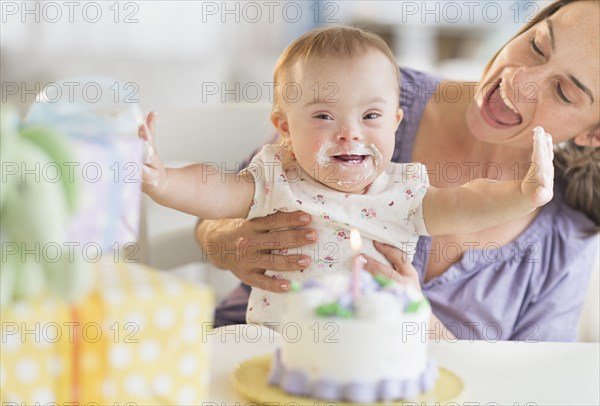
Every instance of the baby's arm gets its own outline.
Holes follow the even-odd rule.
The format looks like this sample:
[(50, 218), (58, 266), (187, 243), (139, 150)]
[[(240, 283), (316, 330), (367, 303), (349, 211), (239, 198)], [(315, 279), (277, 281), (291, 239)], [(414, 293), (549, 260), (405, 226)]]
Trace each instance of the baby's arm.
[(155, 113), (149, 113), (145, 124), (139, 126), (139, 136), (146, 141), (147, 149), (147, 155), (142, 174), (142, 190), (159, 204), (206, 219), (219, 218), (242, 218), (247, 216), (254, 193), (254, 181), (252, 176), (245, 172), (241, 175), (221, 173), (210, 165), (202, 164), (195, 164), (176, 169), (172, 168), (165, 168), (156, 152), (154, 140), (154, 121), (156, 117)]
[(534, 142), (532, 158), (532, 164), (522, 181), (499, 181), (495, 182), (488, 179), (477, 179), (459, 187), (441, 189), (431, 188), (424, 197), (423, 204), (423, 215), (428, 232), (432, 235), (463, 233), (475, 232), (485, 228), (504, 223), (526, 215), (551, 200), (553, 195), (553, 180), (554, 174), (552, 137), (539, 127), (534, 128)]

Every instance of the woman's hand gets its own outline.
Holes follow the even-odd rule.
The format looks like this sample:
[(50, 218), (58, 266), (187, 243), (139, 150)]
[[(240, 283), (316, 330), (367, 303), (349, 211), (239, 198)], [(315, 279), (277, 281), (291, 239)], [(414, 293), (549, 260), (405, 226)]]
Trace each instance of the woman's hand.
[(138, 136), (145, 142), (144, 165), (142, 168), (142, 191), (152, 197), (159, 195), (165, 187), (167, 176), (166, 170), (156, 151), (155, 142), (155, 122), (157, 114), (151, 111), (147, 116), (145, 122), (140, 125), (138, 129)]
[[(419, 276), (415, 268), (409, 261), (405, 252), (393, 246), (374, 241), (374, 245), (377, 250), (386, 257), (393, 267), (385, 265), (369, 256), (362, 254), (366, 261), (364, 266), (366, 270), (374, 274), (382, 275), (399, 283), (405, 285), (409, 285), (421, 291)], [(432, 312), (430, 320), (430, 340), (440, 341), (441, 340), (453, 342), (456, 338), (451, 331), (447, 329), (439, 319)]]
[(317, 235), (316, 230), (298, 227), (307, 226), (311, 221), (310, 215), (303, 212), (299, 211), (290, 213), (278, 212), (264, 217), (250, 220), (238, 219), (216, 220), (205, 220), (199, 223), (196, 229), (196, 238), (204, 253), (213, 264), (222, 268), (228, 269), (243, 282), (251, 286), (278, 293), (289, 291), (290, 283), (287, 279), (275, 279), (264, 274), (266, 269), (283, 272), (305, 269), (310, 263), (310, 257), (305, 255), (289, 255), (272, 253), (272, 250), (291, 249), (316, 243)]
[(535, 206), (542, 206), (551, 200), (553, 196), (554, 164), (553, 163), (554, 154), (553, 149), (552, 136), (544, 131), (541, 127), (534, 128), (534, 136), (533, 151), (531, 159), (531, 165), (521, 184), (521, 190), (524, 196), (528, 198)]
[(421, 288), (418, 274), (415, 268), (409, 261), (405, 252), (397, 248), (390, 245), (374, 241), (374, 245), (377, 250), (388, 259), (392, 266), (385, 265), (369, 256), (362, 254), (366, 261), (364, 268), (371, 273), (384, 276), (403, 285), (409, 285), (421, 292)]

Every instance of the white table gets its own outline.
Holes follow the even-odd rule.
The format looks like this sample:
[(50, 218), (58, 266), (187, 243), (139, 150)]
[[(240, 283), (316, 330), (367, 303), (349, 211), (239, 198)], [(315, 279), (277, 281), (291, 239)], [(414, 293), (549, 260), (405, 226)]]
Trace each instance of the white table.
[[(454, 342), (430, 342), (430, 353), (439, 364), (459, 376), (466, 386), (458, 402), (463, 405), (526, 405), (530, 406), (553, 405), (600, 405), (600, 344), (511, 342), (458, 341)], [(211, 393), (207, 403), (224, 404), (243, 404), (248, 401), (236, 393), (230, 381), (231, 372), (238, 363), (259, 355), (273, 352), (282, 340), (281, 336), (265, 328), (251, 325), (240, 325), (217, 329), (205, 338), (212, 346), (212, 376)]]

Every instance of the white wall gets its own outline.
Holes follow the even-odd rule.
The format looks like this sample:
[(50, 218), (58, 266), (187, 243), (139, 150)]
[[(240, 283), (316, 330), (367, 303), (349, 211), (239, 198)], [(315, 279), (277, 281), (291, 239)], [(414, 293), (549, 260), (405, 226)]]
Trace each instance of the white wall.
[[(25, 83), (28, 89), (62, 78), (87, 74), (104, 74), (139, 85), (139, 98), (145, 109), (159, 110), (196, 107), (212, 103), (221, 103), (220, 97), (202, 98), (203, 84), (226, 82), (231, 90), (236, 82), (242, 87), (247, 84), (271, 81), (273, 66), (279, 54), (287, 44), (302, 33), (319, 25), (359, 22), (378, 25), (392, 31), (396, 41), (395, 49), (401, 64), (433, 70), (446, 70), (449, 75), (464, 76), (464, 72), (474, 72), (475, 79), (480, 68), (496, 47), (513, 33), (525, 20), (528, 10), (535, 10), (540, 2), (506, 1), (345, 1), (320, 1), (225, 2), (197, 1), (122, 1), (74, 2), (73, 8), (61, 1), (2, 1), (2, 33), (0, 43), (2, 82)], [(463, 53), (469, 60), (449, 70), (435, 60), (434, 47), (437, 37), (449, 31), (464, 32), (473, 39)], [(18, 103), (24, 98), (21, 110), (34, 99), (32, 95), (7, 95), (4, 85), (2, 99)], [(492, 11), (500, 6), (501, 17), (497, 22)], [(268, 100), (268, 93), (265, 88), (263, 100)]]

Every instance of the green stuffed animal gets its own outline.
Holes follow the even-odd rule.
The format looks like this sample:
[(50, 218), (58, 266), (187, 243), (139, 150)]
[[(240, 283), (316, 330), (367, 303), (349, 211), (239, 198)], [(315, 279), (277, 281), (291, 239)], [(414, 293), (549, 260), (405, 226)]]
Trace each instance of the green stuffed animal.
[(2, 266), (0, 270), (0, 306), (16, 300), (25, 299), (49, 290), (68, 299), (74, 299), (83, 294), (90, 282), (90, 272), (77, 249), (71, 250), (67, 240), (69, 219), (76, 209), (78, 197), (76, 177), (70, 177), (68, 167), (64, 164), (75, 161), (69, 153), (69, 145), (66, 137), (47, 128), (39, 126), (21, 126), (15, 109), (4, 106), (0, 112), (0, 159), (2, 171), (0, 202), (1, 233), (2, 239)]

